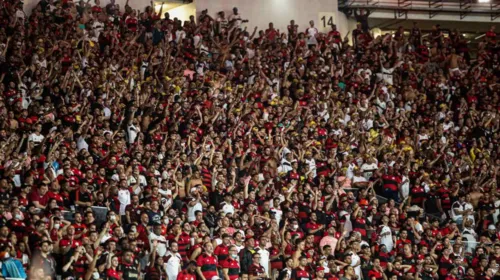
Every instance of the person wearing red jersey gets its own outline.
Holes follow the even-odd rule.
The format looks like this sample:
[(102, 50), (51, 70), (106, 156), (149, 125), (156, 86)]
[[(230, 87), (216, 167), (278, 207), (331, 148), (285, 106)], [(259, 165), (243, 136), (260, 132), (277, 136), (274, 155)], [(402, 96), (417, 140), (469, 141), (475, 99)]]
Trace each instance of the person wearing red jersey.
[(136, 32), (138, 27), (138, 20), (136, 16), (136, 12), (134, 9), (132, 12), (125, 20), (126, 27), (131, 31), (134, 32)]
[(323, 280), (327, 279), (325, 277), (325, 268), (323, 266), (319, 266), (319, 264), (316, 268), (316, 278), (313, 279), (316, 280)]
[(320, 242), (320, 241), (324, 234), (323, 235), (325, 226), (323, 224), (319, 224), (318, 221), (316, 213), (315, 214), (314, 212), (310, 214), (310, 220), (305, 226), (306, 229), (308, 234), (310, 234), (314, 235), (314, 242), (316, 243)]
[(458, 268), (456, 266), (452, 266), (449, 270), (449, 274), (443, 279), (447, 280), (459, 280), (458, 275)]
[(299, 259), (299, 266), (292, 270), (291, 278), (289, 279), (294, 280), (311, 280), (312, 278), (306, 267), (307, 267), (307, 257), (303, 256), (302, 255)]
[(196, 259), (197, 265), (197, 272), (199, 277), (203, 280), (211, 280), (213, 276), (218, 276), (217, 266), (218, 262), (217, 257), (213, 254), (214, 250), (213, 247), (213, 243), (207, 242), (204, 246), (204, 252)]
[(224, 280), (235, 280), (239, 278), (240, 270), (240, 265), (238, 259), (238, 249), (234, 245), (229, 247), (229, 254), (225, 261), (221, 261), (222, 270), (223, 272)]
[(119, 257), (110, 253), (107, 258), (106, 269), (105, 273), (106, 277), (106, 279), (111, 280), (121, 280), (121, 274), (118, 270), (119, 262)]
[(59, 242), (59, 248), (61, 249), (61, 253), (66, 254), (70, 254), (73, 249), (77, 248), (83, 244), (75, 237), (75, 227), (70, 225), (67, 229), (67, 233)]
[(399, 189), (401, 182), (401, 177), (394, 173), (394, 168), (390, 167), (389, 166), (387, 174), (382, 175), (383, 187), (383, 192), (385, 197), (394, 199), (397, 203), (399, 200)]
[(449, 248), (443, 250), (442, 255), (438, 262), (439, 268), (439, 273), (440, 277), (446, 277), (449, 271), (453, 266), (453, 261), (451, 255), (451, 249), (447, 249)]
[(380, 261), (379, 259), (374, 259), (373, 266), (373, 268), (368, 272), (368, 276), (370, 280), (379, 280), (386, 279), (386, 277), (384, 274), (384, 270), (381, 266)]
[(215, 248), (214, 253), (216, 255), (220, 266), (229, 256), (229, 247), (231, 244), (231, 236), (228, 234), (223, 234), (222, 239), (223, 242)]
[(259, 280), (264, 279), (268, 277), (263, 266), (260, 263), (260, 261), (261, 257), (259, 253), (254, 253), (252, 257), (253, 262), (252, 263), (248, 269), (248, 272), (249, 280)]
[(23, 219), (21, 212), (18, 208), (14, 208), (12, 211), (12, 216), (13, 216), (7, 223), (8, 226), (11, 231), (17, 235), (18, 240), (22, 240), (23, 234), (25, 233), (26, 229), (26, 224)]
[(39, 187), (39, 188), (33, 191), (29, 196), (30, 200), (36, 208), (44, 210), (45, 208), (48, 203), (49, 198), (48, 191), (48, 185), (44, 183), (42, 183)]
[(138, 221), (143, 210), (140, 204), (139, 203), (139, 196), (136, 194), (132, 194), (131, 197), (131, 204), (125, 206), (125, 215), (127, 223), (131, 223), (131, 221)]
[(72, 225), (75, 231), (75, 239), (81, 239), (83, 235), (87, 233), (88, 230), (86, 225), (83, 223), (83, 219), (82, 214), (77, 212), (77, 213), (74, 214), (74, 222)]
[(190, 261), (187, 265), (186, 269), (183, 270), (178, 274), (176, 279), (179, 280), (196, 280), (196, 271), (197, 265), (196, 261)]
[(487, 42), (492, 43), (490, 44), (494, 44), (496, 43), (496, 39), (497, 35), (495, 31), (495, 25), (492, 25), (489, 30), (485, 33), (485, 35)]

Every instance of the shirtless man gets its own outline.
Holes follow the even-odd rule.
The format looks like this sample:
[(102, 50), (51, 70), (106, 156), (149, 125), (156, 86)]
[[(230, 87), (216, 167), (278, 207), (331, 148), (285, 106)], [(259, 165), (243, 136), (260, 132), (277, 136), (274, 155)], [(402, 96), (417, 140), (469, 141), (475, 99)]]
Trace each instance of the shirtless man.
[[(203, 185), (203, 183), (201, 179), (201, 175), (200, 171), (196, 168), (193, 168), (192, 175), (188, 183), (187, 193), (190, 193), (191, 188), (198, 185)], [(202, 189), (201, 191), (203, 191)]]
[(452, 48), (451, 53), (448, 57), (447, 61), (449, 65), (449, 72), (450, 76), (456, 75), (454, 74), (456, 73), (461, 74), (459, 67), (459, 62), (461, 58), (460, 56), (456, 54), (456, 49), (454, 48)]
[(470, 202), (474, 207), (476, 209), (480, 200), (483, 196), (483, 194), (479, 188), (479, 186), (477, 182), (475, 182), (472, 187), (472, 191), (470, 194)]

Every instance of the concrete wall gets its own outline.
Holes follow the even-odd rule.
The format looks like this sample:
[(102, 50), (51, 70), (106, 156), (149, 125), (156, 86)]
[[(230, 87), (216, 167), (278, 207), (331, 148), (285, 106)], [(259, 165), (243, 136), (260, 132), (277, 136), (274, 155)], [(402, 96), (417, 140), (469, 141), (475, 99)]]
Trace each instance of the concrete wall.
[[(196, 5), (193, 3), (189, 3), (191, 4), (181, 5), (167, 10), (169, 4), (164, 4), (164, 6), (162, 12), (162, 18), (165, 12), (169, 13), (171, 19), (177, 18), (182, 21), (187, 21), (191, 15), (197, 16), (196, 15)], [(159, 12), (160, 8), (160, 5), (156, 5), (155, 8), (156, 12)]]
[(349, 27), (356, 25), (353, 20), (348, 21), (344, 14), (338, 11), (338, 3), (334, 0), (195, 0), (196, 6), (196, 12), (199, 14), (203, 10), (208, 9), (208, 12), (214, 19), (219, 11), (225, 11), (226, 17), (232, 14), (232, 7), (238, 7), (239, 11), (243, 18), (250, 20), (246, 25), (250, 31), (256, 26), (261, 30), (267, 29), (270, 22), (273, 22), (275, 28), (281, 31), (286, 29), (292, 19), (299, 25), (299, 31), (304, 31), (309, 25), (309, 21), (313, 20), (316, 26), (319, 30), (324, 32), (329, 30), (328, 25), (324, 26), (329, 20), (336, 24), (343, 35), (345, 35)]
[[(481, 22), (494, 24), (498, 25), (500, 22), (500, 17), (493, 21), (491, 21), (491, 16), (488, 14), (468, 14), (465, 18), (461, 20), (458, 14), (451, 14), (441, 13), (435, 16), (431, 19), (429, 19), (429, 12), (417, 12), (413, 11), (408, 13), (408, 20), (414, 20), (439, 21), (435, 23), (437, 24), (441, 21), (454, 22), (465, 22), (476, 23)], [(370, 16), (370, 18), (394, 19), (394, 11), (384, 10), (378, 10), (373, 12)], [(404, 20), (404, 17), (400, 18)]]
[[(304, 31), (309, 25), (309, 21), (313, 20), (316, 26), (320, 31), (326, 32), (330, 29), (327, 22), (332, 22), (336, 24), (340, 32), (345, 36), (348, 30), (354, 29), (355, 25), (355, 21), (351, 19), (347, 19), (345, 15), (338, 11), (337, 1), (333, 0), (195, 0), (193, 3), (173, 8), (168, 10), (172, 18), (176, 17), (182, 20), (187, 20), (190, 16), (199, 13), (206, 8), (215, 19), (218, 11), (225, 11), (227, 16), (231, 15), (233, 7), (238, 7), (240, 12), (245, 19), (249, 19), (250, 22), (246, 24), (249, 30), (253, 30), (255, 26), (263, 30), (267, 29), (269, 22), (273, 22), (275, 27), (281, 31), (286, 29), (292, 19), (299, 25), (299, 31)], [(129, 0), (129, 5), (133, 8), (143, 11), (146, 6), (150, 5), (150, 0)], [(39, 0), (24, 0), (24, 10), (27, 15), (31, 14), (32, 9), (36, 6)], [(123, 11), (126, 0), (115, 0)], [(108, 4), (111, 0), (99, 0), (102, 7)], [(95, 1), (91, 0), (92, 5)]]
[[(145, 7), (150, 5), (150, 1), (148, 0), (129, 0), (129, 6), (130, 6), (134, 9), (144, 11)], [(32, 10), (36, 7), (39, 1), (40, 0), (24, 0), (24, 4), (23, 8), (24, 12), (28, 15), (30, 15)], [(120, 9), (123, 11), (125, 6), (126, 0), (115, 0), (116, 4), (120, 5)], [(103, 7), (110, 3), (110, 0), (100, 0), (100, 6)], [(95, 4), (94, 0), (89, 1), (93, 5)], [(73, 2), (78, 3), (79, 0), (73, 0)]]

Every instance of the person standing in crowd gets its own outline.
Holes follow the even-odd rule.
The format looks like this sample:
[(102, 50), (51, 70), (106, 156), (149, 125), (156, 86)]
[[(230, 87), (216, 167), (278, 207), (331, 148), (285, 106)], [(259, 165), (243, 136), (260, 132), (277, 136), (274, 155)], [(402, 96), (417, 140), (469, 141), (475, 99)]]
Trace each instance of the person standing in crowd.
[(178, 251), (178, 243), (174, 241), (169, 243), (169, 248), (171, 248), (167, 252), (164, 258), (165, 268), (167, 275), (168, 279), (177, 279), (182, 267), (182, 258)]
[(500, 41), (493, 26), (473, 45), (458, 29), (435, 25), (431, 32), (402, 25), (395, 34), (383, 32), (375, 37), (369, 29), (366, 11), (357, 15), (359, 23), (352, 32), (353, 43), (334, 25), (325, 33), (316, 28), (314, 21), (289, 19), (287, 28), (272, 19), (263, 29), (242, 22), (247, 11), (224, 7), (217, 11), (205, 10), (198, 16), (175, 17), (155, 12), (154, 4), (105, 2), (40, 1), (28, 7), (16, 0), (3, 0), (0, 11), (0, 250), (3, 254), (5, 276), (26, 274), (28, 279), (163, 279), (202, 280), (269, 279), (432, 279), (437, 278), (498, 279), (500, 193), (498, 189), (500, 125)]
[(253, 261), (251, 265), (249, 266), (248, 271), (248, 279), (253, 280), (262, 280), (268, 278), (268, 276), (266, 272), (265, 273), (265, 269), (261, 264), (261, 257), (259, 253), (254, 253), (252, 257)]
[(194, 261), (190, 261), (187, 265), (186, 269), (185, 269), (178, 273), (176, 280), (195, 280), (196, 278), (196, 269), (197, 263)]
[(214, 277), (218, 277), (218, 269), (217, 271), (218, 262), (217, 257), (213, 253), (214, 249), (213, 248), (213, 244), (210, 242), (206, 242), (204, 245), (204, 251), (197, 259), (197, 272), (199, 277), (203, 280), (208, 280)]
[(236, 246), (233, 245), (229, 247), (229, 255), (227, 259), (223, 262), (222, 261), (222, 266), (224, 278), (224, 280), (235, 280), (239, 278), (240, 276), (240, 266), (238, 254), (238, 250), (237, 250)]

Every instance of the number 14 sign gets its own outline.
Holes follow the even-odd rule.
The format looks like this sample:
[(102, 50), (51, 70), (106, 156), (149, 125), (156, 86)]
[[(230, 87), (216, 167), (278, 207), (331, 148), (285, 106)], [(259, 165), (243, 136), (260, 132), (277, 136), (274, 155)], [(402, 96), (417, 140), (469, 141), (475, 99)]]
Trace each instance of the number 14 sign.
[(320, 12), (318, 16), (319, 18), (317, 25), (319, 32), (323, 32), (326, 33), (330, 31), (332, 25), (336, 24), (336, 13), (334, 12)]

